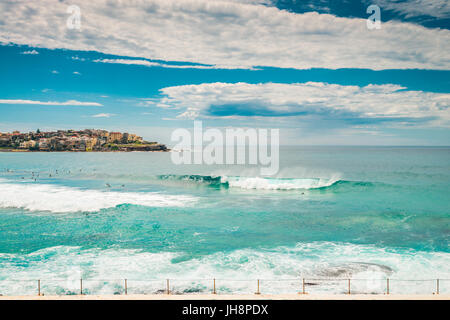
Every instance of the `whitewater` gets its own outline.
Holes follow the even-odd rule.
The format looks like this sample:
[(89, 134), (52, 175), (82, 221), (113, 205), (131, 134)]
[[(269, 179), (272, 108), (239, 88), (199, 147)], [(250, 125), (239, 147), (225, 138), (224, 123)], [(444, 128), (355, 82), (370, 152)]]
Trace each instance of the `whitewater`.
[(240, 176), (222, 176), (182, 175), (161, 175), (156, 178), (164, 181), (177, 181), (199, 183), (226, 187), (246, 189), (273, 190), (287, 190), (324, 188), (332, 185), (340, 181), (337, 177), (327, 178), (278, 178), (263, 176), (256, 177)]
[(391, 293), (432, 293), (439, 278), (442, 293), (450, 293), (450, 254), (449, 250), (450, 222), (450, 152), (450, 148), (386, 147), (281, 147), (280, 152), (280, 173), (275, 176), (261, 176), (258, 169), (250, 166), (173, 165), (168, 153), (0, 153), (0, 294), (35, 294), (36, 279), (42, 279), (42, 290), (47, 294), (75, 294), (81, 277), (85, 280), (86, 292), (104, 294), (123, 293), (123, 280), (128, 279), (129, 293), (162, 293), (167, 279), (171, 279), (172, 290), (177, 293), (210, 293), (212, 279), (217, 279), (217, 290), (222, 293), (253, 293), (258, 279), (263, 293), (294, 293), (300, 291), (302, 279), (307, 279), (307, 290), (312, 293), (346, 293), (348, 279), (352, 279), (352, 291), (362, 293), (384, 293), (387, 277), (391, 282)]
[(95, 212), (107, 208), (114, 207), (121, 204), (131, 204), (154, 207), (165, 206), (179, 206), (192, 205), (196, 199), (189, 196), (177, 196), (157, 193), (155, 192), (127, 192), (105, 191), (75, 188), (45, 184), (34, 184), (33, 182), (23, 183), (9, 183), (4, 179), (0, 181), (0, 208), (22, 208), (31, 211), (42, 211), (59, 212), (63, 213), (68, 212)]

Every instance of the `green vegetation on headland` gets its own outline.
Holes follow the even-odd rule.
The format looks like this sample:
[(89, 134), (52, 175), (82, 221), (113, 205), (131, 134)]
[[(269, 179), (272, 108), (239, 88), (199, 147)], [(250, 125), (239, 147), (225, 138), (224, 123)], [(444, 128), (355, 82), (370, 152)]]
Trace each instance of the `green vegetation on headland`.
[(49, 132), (41, 132), (39, 129), (35, 132), (23, 133), (16, 131), (9, 133), (0, 133), (0, 151), (47, 151), (51, 152), (60, 151), (100, 152), (117, 151), (168, 151), (167, 147), (161, 143), (144, 141), (141, 137), (131, 133), (111, 132), (104, 130), (89, 129), (81, 130), (61, 130)]

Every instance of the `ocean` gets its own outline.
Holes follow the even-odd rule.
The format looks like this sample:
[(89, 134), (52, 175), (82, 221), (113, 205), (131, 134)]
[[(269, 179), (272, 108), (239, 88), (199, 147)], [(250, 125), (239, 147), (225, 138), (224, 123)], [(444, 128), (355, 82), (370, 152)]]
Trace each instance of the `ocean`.
[(449, 250), (450, 220), (450, 147), (290, 147), (284, 146), (280, 148), (280, 170), (275, 177), (260, 177), (258, 167), (247, 165), (174, 165), (169, 152), (93, 153), (0, 153), (0, 295), (37, 294), (37, 279), (44, 294), (78, 294), (83, 278), (83, 292), (89, 294), (123, 294), (126, 278), (128, 293), (164, 293), (169, 278), (172, 293), (211, 293), (214, 278), (218, 293), (255, 293), (259, 279), (261, 293), (296, 293), (303, 289), (303, 279), (308, 293), (348, 293), (348, 278), (352, 293), (383, 293), (390, 278), (390, 293), (435, 293), (438, 278), (441, 293), (450, 293), (450, 254)]

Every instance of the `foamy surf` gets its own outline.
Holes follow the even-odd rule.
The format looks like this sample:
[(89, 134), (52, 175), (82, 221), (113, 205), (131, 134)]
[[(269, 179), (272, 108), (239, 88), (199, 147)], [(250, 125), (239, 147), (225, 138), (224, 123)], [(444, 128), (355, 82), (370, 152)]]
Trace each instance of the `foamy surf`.
[(261, 177), (231, 176), (197, 175), (159, 175), (157, 178), (164, 181), (170, 181), (189, 182), (208, 185), (217, 187), (264, 190), (305, 190), (322, 188), (331, 186), (342, 180), (335, 178), (323, 179), (325, 178), (283, 178)]
[(195, 197), (183, 195), (169, 195), (153, 192), (126, 192), (104, 191), (78, 188), (45, 184), (23, 183), (10, 183), (5, 180), (0, 180), (0, 208), (21, 208), (32, 211), (48, 211), (57, 213), (78, 212), (94, 212), (102, 209), (114, 207), (121, 204), (130, 204), (154, 207), (160, 207), (171, 206), (178, 207), (190, 205), (196, 201)]
[(227, 183), (231, 187), (246, 189), (276, 190), (284, 190), (307, 189), (313, 189), (325, 187), (333, 185), (338, 180), (332, 179), (310, 178), (279, 178), (257, 177), (227, 176), (221, 176), (221, 183)]
[[(171, 279), (171, 290), (175, 293), (211, 293), (212, 278), (216, 278), (216, 288), (219, 293), (255, 293), (256, 279), (260, 279), (260, 290), (264, 293), (298, 293), (301, 289), (302, 278), (306, 278), (308, 293), (347, 293), (347, 279), (352, 278), (352, 289), (354, 293), (376, 293), (381, 294), (385, 291), (386, 277), (391, 279), (390, 293), (400, 294), (431, 293), (435, 287), (435, 279), (441, 278), (441, 293), (450, 293), (450, 281), (445, 282), (450, 276), (447, 266), (450, 262), (450, 254), (443, 252), (427, 252), (408, 249), (380, 248), (370, 245), (359, 245), (347, 243), (312, 242), (298, 244), (294, 247), (279, 247), (268, 249), (241, 249), (229, 252), (218, 252), (191, 259), (176, 259), (183, 256), (183, 252), (166, 252), (154, 253), (138, 250), (113, 248), (107, 249), (90, 249), (84, 250), (79, 247), (60, 246), (43, 249), (30, 254), (0, 254), (0, 280), (12, 279), (21, 281), (0, 281), (0, 293), (9, 294), (36, 294), (36, 279), (41, 279), (41, 290), (46, 294), (73, 294), (79, 292), (79, 279), (84, 278), (84, 289), (87, 294), (104, 294), (123, 293), (123, 279), (128, 279), (128, 293), (160, 293), (165, 291), (166, 279)], [(401, 280), (428, 280), (414, 282)]]

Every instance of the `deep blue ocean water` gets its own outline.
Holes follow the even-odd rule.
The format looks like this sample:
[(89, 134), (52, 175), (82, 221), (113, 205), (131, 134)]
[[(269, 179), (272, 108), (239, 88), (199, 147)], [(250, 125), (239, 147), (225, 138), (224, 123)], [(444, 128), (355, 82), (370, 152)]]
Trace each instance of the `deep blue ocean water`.
[(441, 279), (440, 292), (450, 292), (450, 246), (450, 147), (280, 147), (280, 172), (272, 178), (261, 178), (257, 166), (173, 165), (168, 153), (0, 153), (0, 294), (35, 294), (37, 279), (42, 279), (42, 290), (47, 293), (77, 293), (80, 278), (85, 279), (85, 293), (123, 293), (123, 279), (128, 279), (129, 293), (152, 293), (164, 290), (167, 279), (171, 279), (171, 289), (177, 292), (210, 292), (212, 279), (216, 278), (219, 292), (255, 292), (256, 279), (261, 279), (261, 291), (266, 292), (299, 292), (302, 278), (310, 279), (306, 288), (311, 292), (347, 292), (347, 280), (324, 280), (329, 278), (351, 279), (354, 292), (384, 292), (386, 277), (391, 279), (391, 292), (406, 293), (433, 292), (437, 278)]

